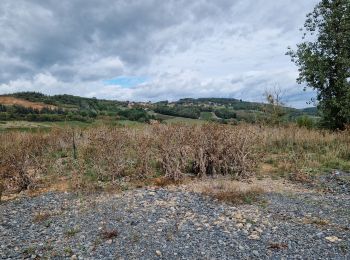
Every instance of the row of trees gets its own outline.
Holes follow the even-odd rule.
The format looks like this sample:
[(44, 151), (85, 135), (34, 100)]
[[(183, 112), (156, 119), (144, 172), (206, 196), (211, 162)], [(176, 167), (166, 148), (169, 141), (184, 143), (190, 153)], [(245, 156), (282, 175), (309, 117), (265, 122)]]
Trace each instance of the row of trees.
[(94, 110), (90, 110), (86, 109), (82, 110), (72, 109), (67, 109), (65, 110), (61, 108), (53, 109), (48, 108), (38, 109), (27, 107), (17, 105), (9, 106), (0, 105), (0, 120), (6, 121), (9, 120), (41, 121), (63, 121), (67, 120), (72, 121), (79, 121), (88, 122), (92, 121), (100, 115), (104, 116), (107, 115), (116, 118), (142, 122), (148, 122), (152, 119), (154, 119), (154, 116), (148, 114), (146, 110), (140, 109), (120, 109), (113, 111), (109, 111), (106, 114), (104, 111), (98, 112)]

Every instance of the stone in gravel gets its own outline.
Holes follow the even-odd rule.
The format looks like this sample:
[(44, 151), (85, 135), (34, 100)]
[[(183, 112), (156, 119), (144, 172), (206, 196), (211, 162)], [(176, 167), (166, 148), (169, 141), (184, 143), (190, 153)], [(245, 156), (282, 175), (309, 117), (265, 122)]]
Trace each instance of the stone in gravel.
[(242, 228), (243, 226), (243, 224), (241, 223), (239, 223), (237, 224), (236, 225), (237, 228)]
[(327, 236), (329, 237), (325, 237), (325, 239), (333, 243), (336, 242), (342, 241), (342, 240), (335, 236)]
[(259, 257), (259, 252), (257, 250), (253, 250), (252, 252), (255, 256)]
[(160, 257), (161, 255), (162, 257), (162, 255), (161, 251), (157, 250), (156, 251), (156, 255)]
[(255, 232), (256, 231), (260, 233), (263, 233), (263, 230), (259, 228), (255, 228)]
[(243, 217), (241, 213), (236, 213), (235, 218), (238, 219), (243, 219)]
[(251, 234), (251, 235), (247, 237), (251, 240), (258, 240), (261, 238), (256, 234)]
[(325, 234), (323, 232), (320, 232), (315, 235), (320, 238)]

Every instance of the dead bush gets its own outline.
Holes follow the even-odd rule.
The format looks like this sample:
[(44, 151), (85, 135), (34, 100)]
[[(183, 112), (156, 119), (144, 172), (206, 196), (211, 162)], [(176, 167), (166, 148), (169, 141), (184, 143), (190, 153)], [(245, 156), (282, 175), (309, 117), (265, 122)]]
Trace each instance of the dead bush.
[(21, 191), (27, 189), (34, 188), (38, 177), (45, 169), (44, 159), (46, 146), (48, 145), (48, 137), (45, 133), (40, 135), (31, 133), (3, 133), (0, 138), (1, 145), (0, 146), (0, 177), (3, 181), (4, 185), (7, 190)]
[(160, 164), (161, 169), (164, 173), (166, 178), (175, 180), (176, 181), (182, 179), (185, 173), (190, 160), (191, 160), (191, 149), (193, 149), (191, 142), (193, 142), (190, 134), (193, 127), (177, 125), (170, 126), (162, 125), (158, 125), (153, 128), (154, 130), (155, 141), (157, 150), (157, 159)]
[(193, 144), (194, 158), (194, 172), (200, 176), (214, 175), (218, 174), (227, 175), (231, 175), (238, 179), (250, 176), (258, 160), (258, 154), (255, 153), (254, 146), (258, 137), (254, 128), (246, 126), (226, 126), (214, 124), (207, 125), (204, 125), (197, 129), (196, 134), (198, 140)]

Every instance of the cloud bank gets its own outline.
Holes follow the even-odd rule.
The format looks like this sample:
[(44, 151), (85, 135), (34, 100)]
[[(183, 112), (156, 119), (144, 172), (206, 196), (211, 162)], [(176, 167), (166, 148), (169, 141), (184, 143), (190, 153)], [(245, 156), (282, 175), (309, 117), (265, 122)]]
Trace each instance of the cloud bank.
[(277, 84), (284, 90), (286, 103), (293, 106), (305, 107), (308, 100), (315, 94), (310, 91), (303, 94), (302, 87), (295, 83), (298, 71), (285, 54), (287, 46), (296, 44), (300, 40), (301, 36), (298, 30), (303, 24), (306, 13), (310, 12), (317, 1), (291, 0), (276, 1), (272, 0), (199, 0), (195, 1), (175, 0), (164, 1), (160, 0), (45, 0), (1, 0), (0, 7), (0, 93), (8, 93), (18, 91), (38, 91), (48, 94), (66, 93), (85, 96), (123, 100), (173, 100), (185, 97), (231, 97), (254, 101), (262, 101), (262, 93), (267, 89)]

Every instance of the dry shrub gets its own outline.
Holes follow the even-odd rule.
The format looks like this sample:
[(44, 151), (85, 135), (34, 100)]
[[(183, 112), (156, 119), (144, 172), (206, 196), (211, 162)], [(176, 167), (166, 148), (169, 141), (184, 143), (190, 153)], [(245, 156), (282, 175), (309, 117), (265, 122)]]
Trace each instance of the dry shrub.
[(21, 191), (27, 189), (34, 188), (39, 175), (46, 170), (46, 166), (44, 160), (46, 149), (50, 142), (49, 139), (50, 139), (49, 135), (41, 133), (42, 134), (28, 133), (5, 133), (0, 136), (1, 145), (0, 146), (0, 177), (3, 181), (6, 189), (9, 190)]
[(159, 160), (166, 177), (171, 179), (178, 180), (182, 178), (187, 171), (200, 177), (211, 176), (219, 174), (225, 175), (229, 174), (237, 178), (244, 178), (249, 176), (256, 165), (258, 160), (258, 156), (254, 149), (255, 141), (258, 137), (252, 128), (245, 126), (238, 126), (234, 127), (215, 124), (207, 124), (200, 126), (190, 126), (178, 125), (166, 126), (162, 125), (158, 126), (156, 130), (159, 156)]
[(258, 160), (258, 154), (255, 153), (254, 148), (255, 143), (258, 138), (255, 128), (245, 125), (233, 127), (228, 127), (223, 125), (211, 124), (209, 125), (205, 125), (198, 129), (196, 134), (199, 140), (194, 144), (194, 154), (195, 168), (199, 176), (203, 176), (220, 174), (227, 175), (229, 174), (237, 178), (244, 178), (250, 176)]
[(91, 178), (95, 178), (99, 181), (110, 181), (114, 182), (119, 178), (123, 176), (128, 166), (127, 151), (129, 149), (127, 141), (129, 133), (125, 129), (119, 128), (113, 128), (102, 127), (95, 129), (90, 129), (77, 138), (78, 159), (77, 160), (80, 165), (80, 174), (87, 175)]
[(182, 178), (187, 169), (189, 162), (191, 158), (191, 141), (193, 142), (191, 135), (193, 127), (189, 126), (174, 125), (170, 126), (164, 125), (159, 125), (154, 128), (155, 141), (157, 148), (157, 159), (166, 178), (174, 180), (178, 180)]
[[(133, 130), (133, 134), (131, 138), (132, 142), (132, 148), (134, 152), (134, 168), (132, 172), (134, 177), (140, 179), (144, 179), (148, 177), (154, 173), (154, 169), (153, 168), (156, 161), (155, 154), (155, 138), (152, 127), (145, 127), (142, 131), (138, 130)], [(126, 130), (130, 132), (130, 129)]]

